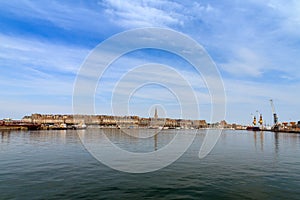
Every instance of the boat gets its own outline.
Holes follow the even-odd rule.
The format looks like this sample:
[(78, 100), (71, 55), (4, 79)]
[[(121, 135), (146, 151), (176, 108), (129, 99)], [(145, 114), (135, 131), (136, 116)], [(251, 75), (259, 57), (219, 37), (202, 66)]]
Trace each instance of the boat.
[(149, 126), (148, 129), (157, 129), (162, 130), (164, 128), (161, 126)]
[(260, 131), (260, 128), (257, 126), (247, 126), (246, 130), (251, 131)]
[[(247, 125), (246, 130), (251, 131), (259, 131), (262, 129), (260, 127), (255, 124), (257, 124), (256, 117), (254, 116), (252, 124), (254, 125), (252, 126), (248, 126)], [(260, 115), (259, 124), (263, 125), (261, 124), (263, 124), (262, 115)]]

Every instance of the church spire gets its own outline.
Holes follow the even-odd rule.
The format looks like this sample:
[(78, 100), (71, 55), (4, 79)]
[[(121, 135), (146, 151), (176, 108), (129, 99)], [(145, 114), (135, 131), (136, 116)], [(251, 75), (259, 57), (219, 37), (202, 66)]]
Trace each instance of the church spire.
[(158, 117), (157, 108), (155, 108), (154, 120), (155, 119), (159, 118)]

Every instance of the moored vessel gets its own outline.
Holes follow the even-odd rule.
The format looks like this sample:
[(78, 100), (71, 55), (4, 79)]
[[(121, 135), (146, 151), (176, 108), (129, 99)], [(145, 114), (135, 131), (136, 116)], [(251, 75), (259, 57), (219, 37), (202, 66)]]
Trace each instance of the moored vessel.
[[(258, 131), (262, 130), (258, 125), (257, 127), (257, 123), (256, 116), (254, 116), (252, 124), (254, 125), (252, 126), (247, 126), (246, 130), (251, 131)], [(262, 115), (260, 114), (259, 124), (262, 126), (263, 122)]]

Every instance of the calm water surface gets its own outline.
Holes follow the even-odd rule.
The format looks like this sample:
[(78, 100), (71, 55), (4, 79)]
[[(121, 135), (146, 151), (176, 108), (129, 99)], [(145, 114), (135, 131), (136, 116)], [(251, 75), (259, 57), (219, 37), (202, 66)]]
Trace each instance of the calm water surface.
[[(157, 199), (300, 199), (300, 134), (294, 134), (263, 132), (231, 131), (224, 131), (213, 151), (203, 159), (198, 159), (198, 153), (204, 137), (204, 130), (198, 133), (193, 144), (183, 156), (171, 165), (159, 171), (143, 174), (131, 174), (115, 171), (100, 163), (89, 154), (82, 145), (76, 131), (62, 131), (0, 132), (0, 199), (117, 199), (121, 198), (132, 199), (150, 198)], [(128, 150), (136, 152), (149, 152), (162, 147), (168, 143), (176, 133), (173, 129), (160, 132), (156, 138), (141, 139), (125, 136), (117, 130), (104, 130), (106, 135), (119, 146)], [(98, 132), (102, 130), (86, 130), (86, 134)], [(189, 130), (180, 130), (179, 134), (189, 134)]]

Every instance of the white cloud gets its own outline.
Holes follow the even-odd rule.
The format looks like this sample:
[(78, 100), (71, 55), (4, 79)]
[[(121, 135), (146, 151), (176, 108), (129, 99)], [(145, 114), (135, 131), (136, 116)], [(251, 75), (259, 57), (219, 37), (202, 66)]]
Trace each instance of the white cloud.
[[(88, 52), (86, 49), (71, 47), (59, 44), (55, 44), (30, 38), (11, 36), (0, 34), (0, 56), (1, 64), (0, 71), (1, 107), (1, 112), (3, 117), (12, 115), (8, 113), (14, 113), (13, 116), (19, 118), (25, 114), (31, 114), (28, 112), (47, 112), (52, 110), (54, 112), (63, 112), (69, 110), (71, 106), (70, 100), (73, 90), (73, 84), (75, 75), (81, 63)], [(68, 97), (68, 100), (61, 100)], [(56, 99), (51, 101), (48, 99)]]
[(282, 31), (288, 33), (288, 34), (299, 35), (300, 31), (300, 2), (297, 0), (293, 0), (288, 2), (288, 3), (283, 1), (277, 0), (270, 0), (267, 5), (268, 6), (274, 10), (282, 19), (280, 23)]
[(16, 36), (12, 36), (0, 34), (0, 44), (1, 42), (0, 51), (0, 57), (2, 61), (6, 61), (3, 63), (16, 63), (20, 67), (32, 68), (31, 70), (37, 72), (40, 68), (41, 70), (45, 69), (53, 71), (67, 72), (72, 73), (76, 73), (81, 63), (85, 57), (88, 53), (88, 49), (66, 46), (59, 44), (53, 44), (49, 42), (40, 41), (35, 39)]
[(174, 2), (162, 1), (135, 1), (107, 0), (103, 3), (106, 7), (106, 12), (109, 16), (113, 18), (114, 22), (121, 26), (126, 27), (141, 27), (158, 26), (162, 26), (183, 25), (184, 21), (184, 15), (180, 14), (179, 10), (182, 9), (182, 5)]
[(91, 9), (91, 8), (86, 5), (82, 4), (79, 5), (74, 2), (70, 4), (66, 2), (58, 1), (52, 1), (44, 2), (25, 0), (15, 1), (9, 1), (1, 2), (2, 6), (1, 6), (4, 11), (12, 14), (19, 17), (29, 20), (41, 20), (49, 22), (53, 24), (58, 27), (69, 30), (77, 30), (98, 32), (102, 30), (103, 22), (99, 19), (103, 18), (100, 8), (95, 7)]
[(105, 11), (109, 16), (112, 20), (112, 21), (120, 26), (127, 28), (147, 27), (152, 26), (167, 27), (171, 27), (175, 28), (178, 27), (183, 28), (191, 20), (197, 20), (208, 19), (210, 14), (218, 11), (212, 5), (208, 3), (171, 1), (165, 1), (145, 0), (141, 1), (115, 0), (106, 0), (98, 4), (102, 5), (106, 7)]
[(272, 65), (268, 62), (266, 58), (254, 51), (247, 48), (237, 48), (233, 53), (228, 63), (221, 64), (221, 67), (226, 71), (236, 76), (243, 77), (247, 77), (251, 76), (255, 77), (259, 77), (263, 75), (263, 71), (268, 70)]

